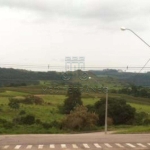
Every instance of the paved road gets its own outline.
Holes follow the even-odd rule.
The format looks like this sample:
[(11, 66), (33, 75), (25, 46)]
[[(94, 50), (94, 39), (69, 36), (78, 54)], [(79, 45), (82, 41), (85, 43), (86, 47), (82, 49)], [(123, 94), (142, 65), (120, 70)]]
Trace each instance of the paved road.
[(103, 133), (89, 133), (87, 134), (62, 134), (42, 135), (1, 135), (0, 138), (0, 149), (11, 150), (19, 150), (17, 149), (23, 150), (21, 149), (32, 150), (43, 149), (48, 150), (46, 149), (61, 150), (59, 149), (66, 150), (72, 150), (77, 149), (75, 150), (87, 149), (91, 149), (95, 150), (99, 149), (104, 150), (116, 150), (116, 149), (120, 150), (135, 149), (143, 149), (150, 150), (150, 134), (128, 134), (122, 135), (124, 134), (110, 134), (106, 135)]

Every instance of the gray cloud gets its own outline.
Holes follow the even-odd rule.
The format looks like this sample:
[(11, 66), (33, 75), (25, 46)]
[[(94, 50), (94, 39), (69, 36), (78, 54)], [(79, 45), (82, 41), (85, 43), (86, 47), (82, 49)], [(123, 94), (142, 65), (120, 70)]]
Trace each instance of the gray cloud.
[(141, 3), (138, 2), (134, 0), (125, 0), (127, 1), (114, 0), (112, 1), (108, 0), (102, 1), (104, 0), (88, 0), (84, 1), (78, 0), (0, 0), (0, 6), (7, 7), (15, 9), (22, 9), (30, 11), (35, 11), (36, 13), (43, 14), (47, 16), (56, 16), (54, 15), (61, 16), (71, 17), (82, 18), (99, 19), (106, 22), (119, 21), (125, 19), (129, 19), (133, 17), (138, 17), (136, 16), (148, 14), (148, 10), (144, 8), (146, 7), (144, 6), (150, 5), (149, 1), (145, 0), (145, 2), (141, 1)]

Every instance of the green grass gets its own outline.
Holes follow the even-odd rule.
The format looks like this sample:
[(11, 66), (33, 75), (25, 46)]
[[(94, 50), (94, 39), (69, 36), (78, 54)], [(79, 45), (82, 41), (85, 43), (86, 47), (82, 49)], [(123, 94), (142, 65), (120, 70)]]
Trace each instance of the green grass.
[(58, 111), (57, 107), (50, 106), (40, 105), (41, 106), (37, 105), (39, 106), (34, 105), (30, 106), (32, 105), (29, 106), (25, 105), (21, 105), (23, 106), (19, 109), (25, 110), (28, 114), (31, 114), (35, 115), (36, 118), (41, 120), (43, 122), (51, 122), (55, 120), (60, 120), (65, 116), (62, 114), (58, 113)]
[(122, 126), (109, 127), (109, 130), (114, 131), (114, 133), (125, 134), (141, 133), (150, 133), (150, 126), (129, 126), (127, 125), (125, 126), (126, 125)]
[(149, 113), (150, 116), (150, 105), (141, 104), (129, 103), (132, 107), (136, 108), (137, 112), (144, 112)]
[(84, 106), (88, 105), (92, 105), (100, 99), (98, 98), (83, 98), (82, 101), (83, 101), (83, 105), (86, 105)]
[(8, 103), (8, 97), (0, 97), (0, 106), (7, 105)]
[(27, 93), (14, 91), (4, 91), (6, 92), (1, 92), (0, 95), (0, 97), (9, 97), (20, 96), (24, 96), (29, 95)]
[[(5, 87), (1, 89), (4, 91), (9, 91), (18, 92), (22, 93), (30, 95), (28, 94), (41, 94), (45, 91), (43, 90), (44, 86), (42, 85), (28, 85), (30, 86), (26, 86), (14, 87)], [(18, 96), (17, 94), (16, 96)]]
[(66, 97), (65, 95), (39, 95), (40, 97), (44, 99), (45, 102), (52, 103), (50, 104), (57, 106), (55, 105), (62, 104)]

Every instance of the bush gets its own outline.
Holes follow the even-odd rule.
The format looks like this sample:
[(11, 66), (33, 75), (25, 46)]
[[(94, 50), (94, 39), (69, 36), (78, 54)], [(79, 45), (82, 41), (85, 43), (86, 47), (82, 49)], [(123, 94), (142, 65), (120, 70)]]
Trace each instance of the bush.
[(27, 104), (31, 104), (42, 105), (44, 102), (45, 101), (41, 98), (37, 96), (29, 95), (31, 96), (27, 96), (22, 102), (22, 103)]
[(42, 124), (42, 121), (40, 119), (36, 119), (35, 122), (37, 124)]
[(150, 125), (150, 119), (145, 119), (143, 123), (145, 124), (143, 125)]
[(143, 125), (148, 123), (149, 122), (145, 120), (150, 120), (148, 118), (148, 114), (144, 112), (138, 112), (140, 113), (136, 113), (135, 118), (135, 124), (138, 125)]
[(9, 129), (13, 127), (14, 125), (14, 124), (4, 119), (1, 119), (0, 117), (0, 126), (4, 128)]
[(44, 101), (42, 98), (35, 96), (34, 96), (34, 103), (37, 105), (41, 105), (45, 102)]
[(13, 122), (17, 124), (22, 124), (31, 125), (35, 123), (35, 116), (33, 115), (28, 115), (24, 116), (19, 116), (13, 119)]
[(87, 111), (89, 110), (84, 106), (78, 106), (72, 111), (71, 112), (68, 116), (67, 116), (65, 120), (63, 120), (62, 126), (63, 124), (63, 128), (68, 129), (74, 130), (78, 130), (91, 129), (95, 127), (97, 123), (98, 119), (98, 117), (95, 113), (91, 113)]
[(20, 115), (25, 115), (27, 113), (23, 110), (21, 110), (19, 114)]
[[(124, 124), (133, 124), (135, 117), (135, 108), (134, 108), (127, 104), (125, 100), (121, 99), (118, 99), (109, 97), (108, 102), (108, 117), (112, 119), (112, 120), (115, 125)], [(100, 125), (104, 125), (105, 119), (105, 106), (106, 100), (107, 99), (103, 98), (101, 100), (96, 102), (94, 106), (95, 111), (99, 116), (99, 123)]]
[(49, 123), (46, 122), (42, 123), (42, 126), (46, 129), (53, 128), (53, 127), (58, 129), (62, 128), (62, 126), (61, 122), (55, 120)]
[(44, 122), (43, 124), (42, 122), (42, 126), (46, 129), (48, 129), (52, 127), (53, 126), (49, 123)]
[(59, 130), (62, 126), (62, 125), (59, 121), (55, 120), (51, 122), (52, 127), (59, 128)]
[(21, 117), (21, 122), (24, 124), (30, 125), (35, 123), (35, 116), (33, 115), (26, 115), (25, 117)]
[(3, 112), (3, 110), (4, 109), (0, 108), (0, 112)]
[(7, 122), (3, 124), (3, 127), (7, 129), (13, 128), (14, 127), (14, 123), (10, 122), (7, 121)]
[(13, 109), (19, 109), (20, 107), (20, 106), (17, 100), (12, 98), (10, 98), (9, 101), (8, 106)]

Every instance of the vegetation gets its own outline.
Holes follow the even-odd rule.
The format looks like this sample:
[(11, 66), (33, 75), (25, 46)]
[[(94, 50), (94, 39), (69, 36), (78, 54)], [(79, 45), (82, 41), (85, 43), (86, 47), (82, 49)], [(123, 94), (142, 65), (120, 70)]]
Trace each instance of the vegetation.
[(67, 97), (64, 102), (63, 108), (63, 112), (66, 114), (69, 114), (76, 106), (81, 105), (82, 105), (81, 94), (79, 87), (80, 86), (76, 86), (75, 84), (73, 84), (69, 86), (67, 93)]
[[(111, 120), (111, 124), (117, 125), (122, 124), (133, 124), (133, 122), (135, 119), (135, 108), (132, 107), (128, 104), (127, 104), (125, 100), (121, 99), (109, 98), (108, 113), (108, 117), (110, 122)], [(105, 117), (105, 106), (106, 102), (105, 98), (101, 98), (101, 100), (96, 102), (93, 107), (89, 105), (88, 107), (91, 112), (94, 112), (98, 114), (99, 116), (99, 123), (100, 125), (104, 125)]]
[(96, 127), (98, 120), (98, 115), (94, 114), (96, 113), (88, 112), (88, 110), (85, 106), (79, 105), (81, 106), (74, 107), (76, 108), (72, 111), (71, 112), (64, 120), (63, 122), (63, 126), (65, 129), (76, 130), (90, 130)]
[(97, 70), (93, 71), (94, 70), (90, 71), (100, 77), (109, 77), (114, 78), (120, 80), (120, 82), (121, 82), (127, 85), (129, 82), (129, 84), (133, 84), (137, 86), (150, 86), (150, 72), (144, 73), (139, 73), (127, 72), (122, 70), (106, 69), (101, 71)]
[(145, 88), (141, 86), (129, 85), (131, 86), (125, 87), (123, 88), (118, 91), (120, 93), (131, 95), (135, 96), (136, 97), (145, 97), (150, 98), (150, 93), (149, 88)]
[[(108, 107), (108, 130), (117, 130), (121, 133), (135, 133), (138, 129), (142, 132), (150, 132), (150, 102), (149, 95), (150, 91), (149, 87), (146, 87), (135, 85), (125, 82), (125, 75), (123, 78), (123, 73), (116, 71), (108, 71), (102, 71), (103, 74), (99, 74), (100, 78), (95, 76), (96, 75), (88, 71), (88, 75), (92, 78), (89, 80), (81, 80), (78, 76), (78, 72), (74, 72), (73, 74), (69, 73), (71, 77), (70, 81), (62, 80), (62, 76), (61, 73), (53, 72), (46, 72), (44, 73), (21, 70), (9, 69), (4, 69), (0, 68), (1, 73), (0, 76), (1, 81), (0, 84), (0, 134), (33, 133), (55, 133), (78, 132), (95, 130), (99, 131), (103, 130), (104, 125), (105, 107), (105, 93), (104, 88), (107, 84), (109, 88)], [(134, 74), (127, 73), (127, 78)], [(107, 72), (114, 74), (108, 77)], [(78, 81), (78, 85), (74, 83)]]
[(39, 84), (39, 80), (61, 80), (61, 74), (54, 71), (48, 72), (47, 73), (41, 72), (36, 72), (24, 70), (15, 69), (9, 68), (10, 69), (0, 68), (0, 86), (7, 86), (12, 87), (25, 86), (31, 84)]
[(8, 104), (10, 108), (15, 109), (19, 109), (20, 106), (18, 102), (13, 99), (12, 100), (10, 97), (9, 102)]

